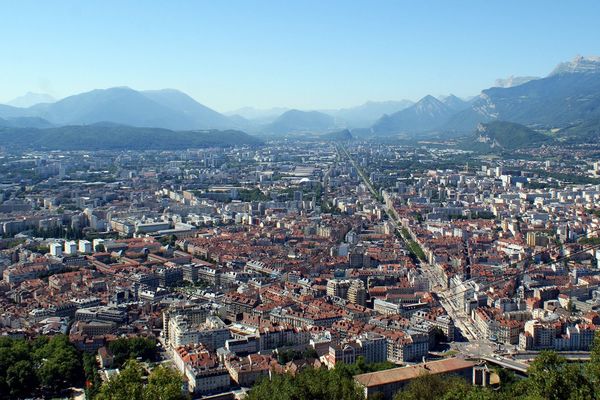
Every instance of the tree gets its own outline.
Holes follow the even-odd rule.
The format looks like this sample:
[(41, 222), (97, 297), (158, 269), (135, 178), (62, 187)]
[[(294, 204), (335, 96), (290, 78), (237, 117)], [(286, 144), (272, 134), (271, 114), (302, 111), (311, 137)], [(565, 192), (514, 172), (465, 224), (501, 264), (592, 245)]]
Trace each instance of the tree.
[(447, 380), (436, 374), (434, 375), (426, 373), (412, 380), (411, 381), (404, 390), (400, 391), (394, 398), (394, 400), (428, 400), (441, 398), (448, 388), (449, 385)]
[(188, 399), (188, 396), (182, 392), (183, 377), (177, 372), (169, 368), (162, 366), (156, 367), (149, 375), (147, 379), (148, 383), (144, 385), (144, 370), (139, 362), (130, 359), (126, 364), (121, 373), (102, 385), (95, 400), (183, 400)]
[(37, 367), (37, 376), (40, 383), (45, 389), (53, 393), (59, 391), (72, 385), (72, 383), (80, 381), (82, 368), (80, 356), (78, 352), (69, 342), (67, 337), (63, 335), (59, 335), (51, 338), (41, 337), (32, 342), (33, 356), (33, 360)]
[(314, 348), (310, 347), (308, 347), (303, 353), (303, 358), (310, 359), (318, 359), (319, 357), (318, 353), (317, 352)]
[(590, 362), (587, 366), (587, 370), (591, 380), (597, 385), (600, 384), (600, 333), (596, 333), (592, 346), (590, 354)]
[(123, 365), (128, 359), (137, 359), (139, 358), (144, 361), (153, 361), (156, 357), (157, 352), (156, 345), (156, 341), (153, 339), (141, 337), (135, 337), (133, 338), (120, 338), (108, 344), (109, 349), (114, 356), (113, 363), (117, 368)]
[(495, 392), (470, 385), (466, 380), (456, 376), (450, 377), (437, 374), (423, 374), (410, 382), (406, 388), (398, 393), (394, 398), (396, 400), (430, 400), (434, 399), (449, 400), (491, 400), (497, 398)]
[(303, 370), (294, 377), (288, 374), (280, 375), (274, 375), (271, 379), (265, 378), (254, 385), (248, 394), (247, 400), (254, 400), (275, 399), (279, 400), (316, 399), (357, 400), (361, 400), (364, 398), (362, 392), (356, 384), (353, 378), (352, 369), (344, 364), (339, 364), (332, 370), (311, 368), (307, 368)]
[(100, 376), (98, 372), (98, 367), (95, 356), (89, 353), (83, 353), (83, 367), (85, 375), (86, 381), (86, 398), (91, 399), (95, 398), (102, 384)]
[(82, 377), (82, 365), (80, 356), (78, 352), (69, 342), (67, 337), (63, 335), (52, 337), (45, 346), (44, 345), (34, 352), (34, 358), (39, 366), (37, 372), (38, 378), (41, 384), (48, 390), (54, 393), (62, 389), (70, 387), (74, 382), (79, 382)]
[(141, 366), (137, 361), (131, 360), (125, 366), (118, 375), (112, 378), (101, 387), (96, 399), (99, 400), (120, 400), (124, 399), (131, 400), (143, 400), (143, 370)]
[(15, 397), (17, 398), (24, 397), (31, 393), (32, 389), (36, 388), (38, 384), (37, 377), (35, 373), (35, 370), (31, 362), (27, 360), (20, 360), (9, 367), (6, 372), (6, 383), (11, 397)]
[(148, 383), (144, 389), (143, 398), (146, 400), (184, 400), (188, 398), (182, 391), (183, 377), (176, 371), (170, 368), (163, 366), (157, 366), (151, 373), (148, 378)]
[(580, 365), (576, 364), (568, 364), (564, 358), (551, 351), (544, 351), (534, 360), (528, 370), (528, 393), (535, 396), (550, 400), (578, 399), (593, 398), (594, 392), (592, 384), (584, 373)]
[(81, 355), (69, 341), (65, 335), (58, 335), (53, 337), (42, 336), (34, 340), (21, 340), (5, 338), (0, 339), (0, 398), (16, 398), (30, 396), (39, 390), (44, 397), (49, 397), (71, 386), (81, 384), (83, 376), (82, 372)]

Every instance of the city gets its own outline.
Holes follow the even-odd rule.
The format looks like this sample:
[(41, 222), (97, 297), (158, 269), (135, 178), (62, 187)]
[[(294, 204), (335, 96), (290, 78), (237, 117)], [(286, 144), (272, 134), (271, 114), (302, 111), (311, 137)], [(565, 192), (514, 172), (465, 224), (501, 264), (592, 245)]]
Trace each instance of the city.
[(600, 400), (600, 40), (600, 2), (551, 3), (540, 0), (491, 2), (316, 1), (278, 2), (270, 0), (215, 2), (181, 0), (176, 2), (0, 0), (2, 47), (0, 102), (0, 400)]
[(239, 147), (178, 152), (36, 152), (2, 155), (5, 182), (2, 187), (1, 315), (0, 331), (10, 337), (64, 334), (78, 350), (99, 356), (102, 375), (113, 372), (111, 342), (120, 337), (152, 338), (161, 349), (156, 360), (173, 364), (185, 378), (189, 392), (199, 395), (245, 390), (265, 375), (318, 365), (328, 368), (357, 362), (417, 365), (424, 360), (460, 359), (485, 361), (522, 373), (541, 350), (553, 349), (575, 359), (588, 359), (598, 323), (600, 268), (598, 200), (600, 196), (598, 145), (578, 150), (579, 167), (572, 175), (587, 183), (574, 184), (551, 177), (561, 161), (543, 161), (543, 154), (533, 154), (533, 159), (473, 159), (463, 166), (464, 152), (425, 146), (419, 147), (326, 142), (272, 141), (258, 148)]

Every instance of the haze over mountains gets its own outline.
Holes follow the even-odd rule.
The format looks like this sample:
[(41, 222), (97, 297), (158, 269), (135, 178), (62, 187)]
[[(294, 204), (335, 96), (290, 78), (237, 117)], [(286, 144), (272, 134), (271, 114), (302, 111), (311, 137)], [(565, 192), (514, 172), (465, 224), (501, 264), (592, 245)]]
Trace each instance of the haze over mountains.
[(27, 92), (26, 94), (18, 97), (8, 102), (7, 105), (24, 108), (30, 107), (37, 104), (44, 103), (52, 103), (56, 101), (51, 95), (43, 93), (39, 93)]
[(37, 104), (28, 108), (0, 109), (0, 117), (23, 116), (44, 118), (51, 123), (59, 126), (66, 125), (85, 125), (100, 122), (112, 122), (120, 124), (142, 127), (154, 127), (179, 130), (227, 128), (232, 126), (229, 119), (221, 114), (197, 102), (182, 92), (170, 89), (151, 91), (137, 91), (124, 87), (116, 87), (108, 89), (100, 89), (67, 97), (54, 103), (47, 103)]
[(285, 112), (274, 121), (263, 128), (263, 132), (270, 134), (281, 134), (298, 132), (325, 131), (333, 129), (336, 127), (335, 118), (330, 115), (316, 111), (302, 111), (293, 109)]
[(248, 107), (230, 112), (224, 115), (203, 105), (181, 91), (171, 89), (138, 91), (125, 87), (115, 87), (107, 89), (99, 89), (67, 97), (55, 102), (44, 102), (50, 97), (34, 97), (27, 95), (15, 102), (35, 104), (28, 107), (17, 107), (9, 105), (0, 105), (0, 118), (34, 117), (46, 120), (48, 124), (57, 126), (93, 124), (99, 122), (112, 122), (120, 124), (141, 127), (155, 127), (178, 130), (242, 128), (253, 132), (284, 133), (287, 128), (292, 132), (306, 130), (329, 130), (337, 126), (352, 127), (368, 127), (383, 114), (403, 109), (413, 104), (410, 100), (375, 102), (368, 102), (357, 107), (336, 110), (316, 111), (291, 110), (283, 107), (265, 110), (261, 110)]
[(440, 125), (440, 121), (445, 121), (457, 112), (461, 111), (468, 108), (468, 102), (464, 101), (453, 95), (448, 96), (440, 100), (430, 95), (423, 98), (413, 105), (407, 108), (390, 115), (385, 115), (378, 120), (373, 126), (373, 131), (378, 134), (386, 134), (391, 132), (404, 133), (415, 133), (424, 132), (435, 129)]
[(479, 96), (467, 101), (452, 95), (436, 98), (429, 94), (414, 104), (410, 100), (367, 102), (359, 106), (335, 110), (292, 110), (281, 107), (267, 110), (260, 110), (249, 107), (222, 114), (200, 103), (183, 92), (171, 89), (140, 91), (125, 87), (100, 89), (67, 97), (58, 101), (44, 95), (30, 93), (13, 101), (8, 105), (0, 105), (0, 126), (7, 128), (30, 128), (43, 129), (53, 127), (107, 123), (133, 127), (157, 128), (179, 131), (237, 129), (253, 134), (275, 135), (336, 132), (342, 129), (360, 129), (362, 136), (398, 136), (412, 138), (434, 135), (444, 137), (471, 134), (479, 124), (497, 120), (522, 124), (535, 129), (564, 128), (600, 119), (600, 57), (577, 57), (571, 61), (560, 63), (546, 78), (513, 77), (495, 82), (496, 86), (482, 91)]

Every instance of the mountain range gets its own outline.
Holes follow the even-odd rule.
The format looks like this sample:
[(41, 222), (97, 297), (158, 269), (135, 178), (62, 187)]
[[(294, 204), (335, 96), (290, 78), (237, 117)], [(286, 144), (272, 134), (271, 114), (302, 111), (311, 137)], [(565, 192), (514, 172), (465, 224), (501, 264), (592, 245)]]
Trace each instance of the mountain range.
[[(40, 118), (46, 120), (48, 125), (56, 126), (75, 125), (87, 125), (99, 122), (108, 122), (139, 127), (153, 127), (176, 130), (213, 129), (243, 129), (253, 133), (274, 133), (278, 134), (308, 130), (326, 131), (339, 127), (369, 127), (383, 114), (403, 109), (413, 104), (409, 100), (376, 102), (369, 102), (356, 107), (336, 110), (310, 111), (291, 110), (283, 107), (263, 110), (247, 107), (223, 114), (203, 105), (184, 93), (173, 89), (139, 91), (126, 87), (116, 87), (107, 89), (98, 89), (75, 95), (56, 101), (46, 95), (34, 94), (30, 93), (15, 100), (11, 104), (0, 105), (0, 118), (7, 120), (18, 118)], [(39, 121), (32, 120), (34, 128), (40, 126)], [(25, 108), (16, 105), (33, 104)], [(27, 120), (23, 120), (21, 125), (26, 124)]]
[(458, 136), (472, 133), (480, 124), (497, 120), (518, 123), (534, 129), (561, 129), (565, 132), (575, 132), (578, 125), (598, 126), (590, 121), (600, 120), (600, 57), (578, 57), (568, 62), (560, 63), (547, 77), (513, 77), (498, 81), (496, 86), (484, 90), (476, 97), (467, 101), (452, 95), (435, 98), (429, 94), (415, 103), (407, 100), (395, 101), (369, 102), (350, 108), (305, 111), (282, 108), (264, 110), (245, 108), (222, 114), (198, 102), (183, 92), (172, 89), (139, 91), (125, 87), (92, 90), (56, 101), (48, 96), (30, 93), (5, 105), (0, 105), (0, 127), (46, 129), (55, 127), (92, 125), (105, 122), (132, 127), (157, 128), (175, 131), (216, 130), (242, 130), (252, 134), (279, 135), (309, 133), (325, 133), (348, 129), (360, 136), (401, 136), (412, 138), (427, 136)]
[(535, 128), (562, 128), (582, 123), (591, 120), (600, 119), (600, 57), (577, 57), (570, 62), (560, 64), (546, 77), (527, 81), (519, 85), (507, 87), (493, 87), (482, 91), (480, 95), (470, 101), (466, 108), (451, 110), (450, 106), (430, 96), (426, 96), (413, 106), (389, 116), (384, 116), (371, 127), (375, 135), (386, 135), (409, 134), (413, 136), (426, 133), (440, 135), (460, 135), (473, 132), (480, 123), (497, 120), (514, 122)]
[(68, 97), (53, 103), (44, 103), (35, 105), (25, 110), (26, 116), (35, 116), (43, 118), (56, 125), (86, 125), (104, 121), (139, 127), (154, 127), (179, 130), (204, 129), (217, 129), (230, 128), (231, 124), (228, 118), (213, 110), (200, 104), (184, 93), (171, 89), (152, 91), (137, 91), (124, 87), (117, 87), (109, 89), (96, 90)]
[(334, 117), (339, 125), (343, 125), (352, 128), (366, 128), (372, 126), (382, 115), (394, 113), (405, 109), (415, 104), (410, 100), (402, 100), (398, 101), (370, 101), (358, 106), (333, 110), (321, 110), (321, 112), (328, 114)]

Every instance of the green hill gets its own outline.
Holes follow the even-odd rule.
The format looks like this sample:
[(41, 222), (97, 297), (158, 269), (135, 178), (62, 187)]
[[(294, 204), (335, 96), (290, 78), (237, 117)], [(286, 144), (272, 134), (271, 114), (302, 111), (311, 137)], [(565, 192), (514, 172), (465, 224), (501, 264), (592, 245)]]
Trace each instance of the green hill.
[(473, 135), (467, 139), (466, 144), (474, 149), (488, 149), (509, 150), (547, 143), (552, 141), (551, 137), (520, 124), (504, 121), (493, 121), (486, 123), (480, 123), (477, 127)]
[(236, 145), (261, 145), (262, 141), (241, 131), (230, 130), (220, 131), (216, 130), (198, 131), (174, 131), (158, 128), (141, 128), (111, 124), (96, 124), (81, 126), (68, 126), (44, 129), (28, 128), (0, 128), (0, 140), (4, 146), (15, 148), (57, 150), (172, 150), (190, 148), (217, 147), (224, 147)]

